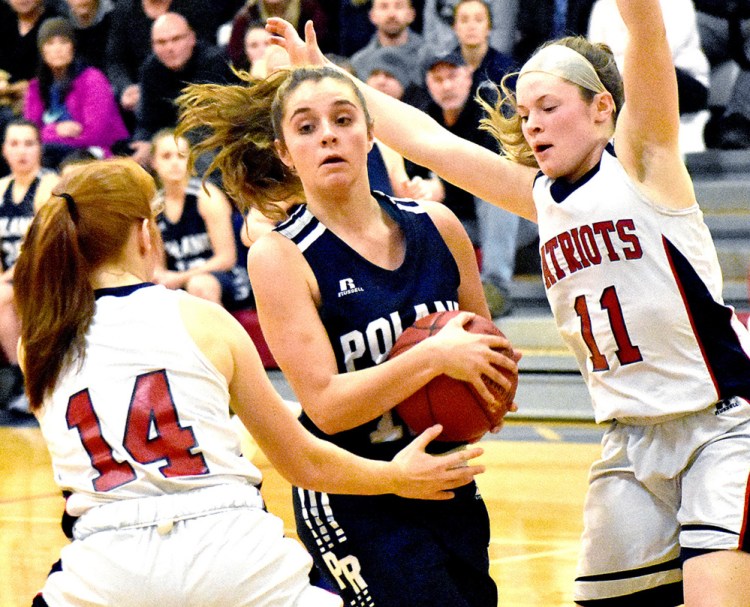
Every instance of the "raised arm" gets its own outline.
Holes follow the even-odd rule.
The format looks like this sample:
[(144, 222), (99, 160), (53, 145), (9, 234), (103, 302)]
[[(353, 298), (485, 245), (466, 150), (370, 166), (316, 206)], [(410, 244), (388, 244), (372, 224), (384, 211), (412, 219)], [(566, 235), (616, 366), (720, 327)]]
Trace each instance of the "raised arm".
[(615, 134), (615, 144), (618, 155), (629, 174), (657, 203), (670, 208), (686, 208), (696, 203), (691, 181), (680, 154), (678, 140), (680, 124), (676, 76), (662, 15), (659, 0), (617, 0), (618, 9), (628, 30), (629, 37), (625, 52), (623, 74), (626, 101), (619, 118)]
[[(480, 198), (533, 221), (536, 216), (531, 194), (532, 183), (536, 170), (515, 164), (472, 142), (459, 137), (446, 130), (424, 112), (374, 89), (355, 79), (365, 96), (369, 111), (374, 119), (376, 136), (404, 157), (430, 169), (448, 181)], [(295, 65), (315, 64), (320, 66), (326, 61), (317, 46), (314, 29), (311, 22), (306, 23), (304, 43), (292, 26), (282, 19), (270, 18), (266, 27), (273, 36), (272, 41), (285, 47)]]

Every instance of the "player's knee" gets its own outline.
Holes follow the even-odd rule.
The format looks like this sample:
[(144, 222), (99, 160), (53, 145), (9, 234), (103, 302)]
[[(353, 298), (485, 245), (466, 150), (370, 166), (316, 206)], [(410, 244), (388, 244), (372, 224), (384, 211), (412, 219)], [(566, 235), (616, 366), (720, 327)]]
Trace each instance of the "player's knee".
[(185, 290), (189, 293), (197, 297), (218, 303), (221, 303), (221, 286), (219, 282), (213, 275), (207, 274), (202, 274), (191, 277), (185, 285)]
[(750, 554), (737, 550), (720, 550), (716, 551), (694, 554), (684, 562), (683, 568), (684, 572), (685, 600), (692, 606), (699, 607), (709, 607), (713, 605), (720, 605), (729, 607), (738, 606), (745, 606), (750, 604), (750, 588), (746, 582), (750, 575)]

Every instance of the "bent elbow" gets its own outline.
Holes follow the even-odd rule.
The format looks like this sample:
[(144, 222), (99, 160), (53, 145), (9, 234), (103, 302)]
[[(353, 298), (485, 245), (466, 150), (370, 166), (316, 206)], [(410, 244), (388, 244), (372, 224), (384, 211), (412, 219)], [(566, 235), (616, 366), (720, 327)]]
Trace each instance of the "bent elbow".
[(337, 434), (345, 430), (349, 429), (340, 417), (329, 412), (325, 411), (320, 411), (305, 409), (305, 412), (310, 419), (320, 431), (329, 436)]

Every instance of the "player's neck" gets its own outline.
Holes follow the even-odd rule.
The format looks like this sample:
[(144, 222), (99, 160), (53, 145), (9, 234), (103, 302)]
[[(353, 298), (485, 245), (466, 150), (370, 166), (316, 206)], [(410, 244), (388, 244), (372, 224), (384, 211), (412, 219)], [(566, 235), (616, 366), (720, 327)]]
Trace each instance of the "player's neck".
[(151, 262), (154, 250), (142, 248), (138, 238), (138, 231), (134, 229), (129, 240), (120, 255), (115, 258), (106, 261), (94, 269), (90, 275), (90, 283), (94, 289), (122, 287), (146, 282), (151, 279), (153, 272), (153, 266)]
[(93, 273), (90, 280), (93, 289), (113, 288), (133, 285), (148, 282), (144, 276), (140, 276), (123, 268), (111, 267), (103, 267)]
[(362, 182), (348, 188), (336, 188), (319, 191), (305, 191), (308, 207), (313, 214), (327, 227), (332, 228), (336, 225), (347, 226), (358, 224), (368, 223), (374, 211), (379, 211), (379, 206), (372, 196), (370, 191), (369, 182), (365, 178)]
[(38, 175), (40, 168), (35, 166), (32, 170), (28, 171), (19, 172), (15, 172), (12, 174), (12, 178), (17, 186), (27, 189)]

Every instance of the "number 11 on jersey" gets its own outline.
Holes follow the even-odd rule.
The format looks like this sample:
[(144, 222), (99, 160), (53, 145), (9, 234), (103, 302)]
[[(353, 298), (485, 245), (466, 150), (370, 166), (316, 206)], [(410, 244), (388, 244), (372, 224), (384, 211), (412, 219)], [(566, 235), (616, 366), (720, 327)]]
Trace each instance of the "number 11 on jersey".
[[(610, 285), (603, 291), (599, 301), (601, 307), (608, 315), (610, 327), (617, 346), (615, 353), (621, 365), (631, 364), (643, 360), (640, 350), (631, 340), (623, 317), (622, 308), (615, 287)], [(582, 337), (590, 352), (590, 357), (593, 372), (609, 370), (609, 364), (605, 355), (600, 351), (593, 334), (591, 318), (585, 295), (579, 295), (575, 301), (574, 308), (581, 321), (581, 331)]]

